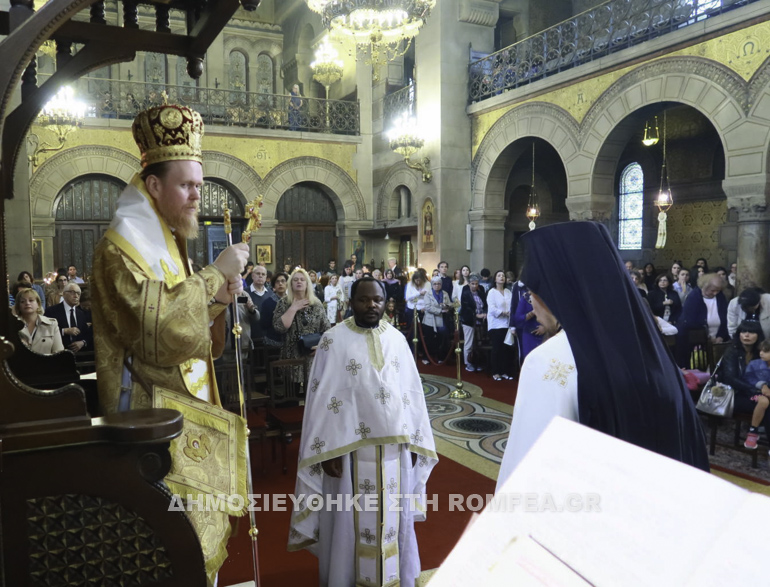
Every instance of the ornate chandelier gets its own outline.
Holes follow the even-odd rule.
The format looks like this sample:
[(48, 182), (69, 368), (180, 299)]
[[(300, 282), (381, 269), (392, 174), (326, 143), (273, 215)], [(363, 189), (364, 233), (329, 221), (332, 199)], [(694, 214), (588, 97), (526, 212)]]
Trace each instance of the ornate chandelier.
[(343, 72), (343, 62), (337, 58), (337, 52), (326, 39), (318, 48), (315, 55), (315, 59), (310, 65), (313, 72), (313, 78), (324, 86), (326, 90), (326, 99), (328, 99), (329, 87), (341, 79)]
[(407, 113), (403, 113), (395, 122), (395, 126), (387, 133), (390, 149), (404, 157), (405, 163), (408, 167), (415, 169), (421, 172), (423, 182), (430, 183), (432, 179), (432, 173), (430, 167), (430, 159), (426, 156), (420, 161), (415, 162), (411, 160), (412, 156), (424, 146), (424, 140), (420, 135), (417, 129), (417, 121)]
[(321, 14), (324, 25), (339, 42), (360, 48), (366, 55), (365, 64), (373, 66), (373, 80), (379, 80), (379, 69), (393, 59), (404, 54), (435, 5), (436, 0), (306, 0), (310, 9)]
[(28, 158), (34, 169), (39, 163), (39, 156), (43, 153), (62, 150), (69, 134), (81, 126), (86, 115), (87, 105), (83, 102), (77, 99), (74, 90), (68, 86), (63, 86), (58, 92), (44, 107), (42, 111), (38, 116), (35, 123), (53, 133), (56, 137), (58, 144), (53, 146), (46, 142), (41, 143), (37, 133), (29, 133), (28, 140), (33, 150), (32, 154)]
[(330, 86), (337, 82), (342, 78), (343, 70), (343, 62), (337, 58), (337, 51), (331, 45), (328, 40), (324, 40), (317, 50), (315, 60), (310, 65), (313, 72), (313, 78), (324, 86), (325, 90), (325, 132), (330, 132), (330, 113), (329, 92)]

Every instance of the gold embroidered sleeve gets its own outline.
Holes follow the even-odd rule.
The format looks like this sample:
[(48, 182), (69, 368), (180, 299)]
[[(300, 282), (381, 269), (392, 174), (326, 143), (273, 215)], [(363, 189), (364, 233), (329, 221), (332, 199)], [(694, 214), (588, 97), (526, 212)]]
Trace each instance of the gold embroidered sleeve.
[(102, 303), (109, 306), (104, 312), (114, 327), (113, 333), (120, 339), (123, 346), (143, 361), (161, 367), (178, 365), (191, 358), (208, 359), (212, 340), (209, 329), (209, 301), (224, 282), (224, 276), (215, 266), (211, 265), (171, 286), (163, 281), (151, 279), (130, 259), (110, 242), (102, 253), (101, 275), (97, 277), (98, 285), (103, 293), (100, 297)]

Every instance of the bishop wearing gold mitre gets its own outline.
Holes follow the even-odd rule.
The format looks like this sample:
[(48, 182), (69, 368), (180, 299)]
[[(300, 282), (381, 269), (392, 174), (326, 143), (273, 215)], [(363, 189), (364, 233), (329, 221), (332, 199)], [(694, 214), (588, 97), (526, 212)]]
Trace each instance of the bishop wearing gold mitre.
[[(154, 407), (175, 409), (184, 415), (183, 433), (171, 442), (172, 468), (165, 481), (172, 493), (180, 496), (183, 502), (190, 496), (205, 502), (204, 494), (246, 497), (246, 422), (221, 408), (212, 362), (210, 324), (242, 288), (240, 275), (248, 256), (248, 245), (238, 244), (226, 248), (212, 264), (193, 274), (188, 259), (186, 240), (197, 236), (200, 193), (203, 181), (202, 150), (203, 123), (200, 114), (184, 106), (165, 104), (138, 114), (131, 130), (141, 153), (142, 170), (134, 176), (118, 200), (115, 216), (95, 251), (93, 267), (93, 318), (99, 398), (104, 413)], [(226, 544), (231, 531), (228, 515), (240, 516), (246, 513), (238, 499), (226, 501), (224, 511), (199, 511), (197, 506), (186, 508), (201, 542), (209, 582), (213, 584), (227, 555)]]

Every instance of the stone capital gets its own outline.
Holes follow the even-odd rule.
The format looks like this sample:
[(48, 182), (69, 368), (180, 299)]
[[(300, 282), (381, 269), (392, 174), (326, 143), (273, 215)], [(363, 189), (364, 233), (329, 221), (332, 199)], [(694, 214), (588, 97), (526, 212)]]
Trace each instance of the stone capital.
[(741, 178), (728, 178), (723, 181), (722, 186), (727, 198), (728, 208), (738, 210), (738, 222), (770, 221), (770, 210), (768, 210), (768, 192), (770, 192), (770, 182), (767, 175), (756, 176)]
[(570, 220), (592, 220), (602, 222), (607, 222), (612, 218), (612, 214), (615, 203), (615, 197), (611, 195), (581, 195), (579, 196), (570, 196), (566, 198), (566, 205), (569, 211), (570, 216)]
[(486, 0), (461, 0), (459, 4), (459, 21), (489, 27), (494, 27), (498, 21), (499, 15), (499, 3), (494, 1)]
[(356, 236), (359, 230), (365, 230), (373, 228), (373, 222), (370, 220), (344, 220), (336, 222), (337, 230), (340, 236), (345, 235), (352, 236)]
[(505, 227), (505, 222), (508, 216), (508, 211), (503, 209), (483, 209), (479, 210), (471, 210), (469, 213), (470, 223), (474, 230), (495, 230), (504, 231)]

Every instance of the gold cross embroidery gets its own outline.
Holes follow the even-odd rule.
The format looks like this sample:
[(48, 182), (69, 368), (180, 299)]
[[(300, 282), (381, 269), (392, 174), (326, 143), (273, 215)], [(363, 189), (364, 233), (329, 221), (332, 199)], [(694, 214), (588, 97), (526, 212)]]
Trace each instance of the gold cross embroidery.
[(575, 366), (573, 365), (562, 363), (556, 359), (551, 359), (551, 365), (550, 367), (543, 376), (543, 380), (548, 381), (553, 381), (562, 387), (566, 387), (568, 380), (568, 376), (575, 370)]

